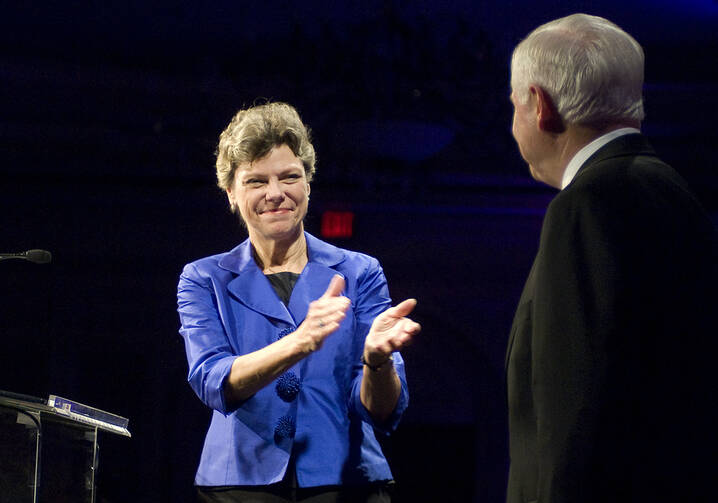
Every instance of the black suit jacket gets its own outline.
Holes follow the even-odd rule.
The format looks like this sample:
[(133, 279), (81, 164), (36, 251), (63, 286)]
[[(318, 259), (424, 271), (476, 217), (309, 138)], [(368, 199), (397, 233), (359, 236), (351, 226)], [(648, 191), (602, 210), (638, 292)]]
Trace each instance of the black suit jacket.
[(715, 227), (678, 174), (659, 159), (640, 133), (614, 139), (587, 160), (571, 183), (549, 205), (542, 227), (539, 249), (515, 315), (506, 359), (511, 459), (507, 503), (674, 502), (717, 501), (718, 451), (716, 445), (717, 332), (714, 313), (717, 308), (718, 244)]

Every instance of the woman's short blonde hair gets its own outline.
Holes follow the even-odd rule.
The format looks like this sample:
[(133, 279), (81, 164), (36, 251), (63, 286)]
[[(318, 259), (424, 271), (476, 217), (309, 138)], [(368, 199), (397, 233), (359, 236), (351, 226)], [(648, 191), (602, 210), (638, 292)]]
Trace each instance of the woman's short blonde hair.
[(286, 144), (304, 165), (307, 181), (311, 181), (315, 172), (316, 156), (311, 140), (310, 130), (302, 122), (296, 109), (287, 103), (273, 102), (254, 106), (238, 111), (220, 136), (216, 154), (216, 172), (218, 186), (225, 191), (231, 187), (237, 169), (241, 164), (254, 162), (268, 155), (273, 148)]

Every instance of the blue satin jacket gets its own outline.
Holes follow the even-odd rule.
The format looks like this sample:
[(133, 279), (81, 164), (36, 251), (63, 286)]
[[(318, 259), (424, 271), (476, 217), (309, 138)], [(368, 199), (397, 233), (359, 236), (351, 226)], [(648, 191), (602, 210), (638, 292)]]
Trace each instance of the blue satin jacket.
[[(399, 353), (394, 354), (394, 364), (402, 385), (400, 398), (392, 417), (383, 424), (374, 424), (360, 400), (362, 368), (360, 361), (365, 337), (374, 318), (391, 304), (385, 277), (377, 260), (366, 255), (338, 248), (305, 233), (309, 259), (295, 286), (288, 306), (284, 305), (252, 257), (252, 248), (248, 239), (229, 252), (201, 259), (185, 266), (178, 285), (178, 308), (189, 367), (188, 381), (201, 400), (214, 410), (195, 480), (199, 486), (264, 485), (280, 481), (287, 470), (290, 452), (294, 452), (298, 484), (302, 487), (360, 484), (393, 478), (373, 431), (389, 432), (395, 428), (408, 403), (408, 393), (403, 362)], [(291, 368), (274, 382), (231, 410), (224, 399), (223, 386), (235, 358), (262, 348), (295, 330), (305, 318), (309, 303), (323, 295), (333, 275), (339, 273), (345, 278), (346, 284), (343, 294), (351, 300), (351, 306), (339, 329), (326, 339), (322, 347)]]

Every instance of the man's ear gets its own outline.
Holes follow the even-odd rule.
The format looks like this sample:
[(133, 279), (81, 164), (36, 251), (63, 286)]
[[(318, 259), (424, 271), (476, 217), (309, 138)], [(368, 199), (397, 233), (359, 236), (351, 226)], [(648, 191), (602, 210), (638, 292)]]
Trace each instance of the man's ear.
[(536, 104), (537, 122), (539, 129), (551, 133), (563, 133), (565, 130), (565, 126), (561, 118), (553, 101), (547, 92), (543, 88), (536, 86), (532, 86), (530, 92), (534, 94), (536, 98)]

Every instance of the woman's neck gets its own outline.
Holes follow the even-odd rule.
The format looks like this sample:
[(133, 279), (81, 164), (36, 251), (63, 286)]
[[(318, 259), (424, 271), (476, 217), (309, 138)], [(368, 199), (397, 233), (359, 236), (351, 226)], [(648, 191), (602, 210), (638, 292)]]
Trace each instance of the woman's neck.
[(301, 232), (297, 239), (294, 239), (289, 242), (275, 241), (269, 241), (260, 243), (252, 241), (255, 261), (264, 274), (272, 274), (282, 272), (291, 272), (300, 274), (308, 261), (306, 241), (304, 234)]

